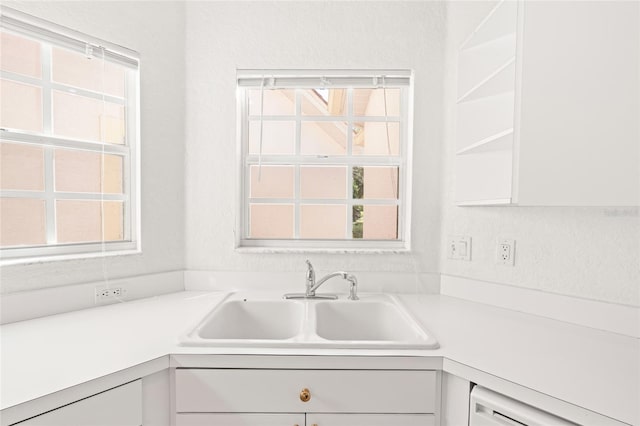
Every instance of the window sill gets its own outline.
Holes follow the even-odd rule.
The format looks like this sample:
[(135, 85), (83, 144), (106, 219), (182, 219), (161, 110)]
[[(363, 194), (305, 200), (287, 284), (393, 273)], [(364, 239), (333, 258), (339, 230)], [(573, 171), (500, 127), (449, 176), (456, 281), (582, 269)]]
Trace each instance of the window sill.
[(54, 255), (45, 255), (34, 257), (12, 258), (0, 258), (0, 267), (16, 265), (24, 265), (56, 262), (61, 261), (94, 259), (110, 257), (141, 254), (142, 252), (141, 247), (136, 248), (101, 252), (85, 253), (62, 254)]
[(322, 254), (410, 254), (411, 250), (407, 248), (295, 248), (273, 247), (236, 247), (235, 252), (242, 254), (305, 254), (309, 253)]

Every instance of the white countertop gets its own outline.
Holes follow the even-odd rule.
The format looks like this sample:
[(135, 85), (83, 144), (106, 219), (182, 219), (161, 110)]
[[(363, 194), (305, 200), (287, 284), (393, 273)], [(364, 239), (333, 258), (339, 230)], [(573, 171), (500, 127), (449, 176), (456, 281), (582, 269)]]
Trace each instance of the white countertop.
[(407, 294), (398, 296), (415, 316), (439, 341), (441, 349), (425, 351), (386, 351), (307, 349), (256, 349), (184, 347), (178, 345), (179, 337), (191, 328), (214, 306), (222, 300), (226, 293), (190, 291), (68, 313), (0, 326), (0, 407), (4, 409), (109, 375), (134, 366), (171, 354), (384, 355), (441, 357), (568, 402), (632, 424), (640, 424), (638, 405), (640, 398), (640, 339), (629, 337), (440, 295)]

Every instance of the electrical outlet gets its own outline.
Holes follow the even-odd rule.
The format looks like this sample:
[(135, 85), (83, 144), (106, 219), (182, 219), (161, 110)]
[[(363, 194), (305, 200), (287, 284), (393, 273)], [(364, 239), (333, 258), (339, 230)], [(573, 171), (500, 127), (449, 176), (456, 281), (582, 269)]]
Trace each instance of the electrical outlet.
[(95, 288), (95, 303), (98, 304), (104, 303), (112, 301), (116, 301), (123, 297), (126, 293), (126, 289), (123, 287), (109, 287), (99, 286)]
[(498, 239), (496, 247), (496, 264), (511, 266), (514, 266), (515, 262), (515, 240), (509, 239)]
[(471, 237), (465, 236), (450, 236), (448, 240), (448, 259), (471, 261)]

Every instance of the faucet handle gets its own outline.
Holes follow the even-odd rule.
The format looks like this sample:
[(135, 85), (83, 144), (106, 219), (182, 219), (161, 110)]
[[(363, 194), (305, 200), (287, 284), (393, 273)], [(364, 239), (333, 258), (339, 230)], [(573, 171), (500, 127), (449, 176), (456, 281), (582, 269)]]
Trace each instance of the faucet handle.
[(315, 278), (315, 271), (313, 266), (309, 260), (308, 259), (305, 261), (307, 265), (307, 278)]

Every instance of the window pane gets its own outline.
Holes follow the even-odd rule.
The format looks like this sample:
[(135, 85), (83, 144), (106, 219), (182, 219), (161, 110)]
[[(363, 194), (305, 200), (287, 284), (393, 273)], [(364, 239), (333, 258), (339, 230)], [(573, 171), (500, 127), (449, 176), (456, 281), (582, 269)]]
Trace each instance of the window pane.
[[(354, 116), (396, 117), (400, 115), (399, 104), (400, 106), (400, 89), (388, 89), (354, 89), (353, 94), (354, 112)], [(385, 111), (385, 96), (386, 98), (386, 114)]]
[(52, 48), (52, 79), (56, 82), (111, 95), (119, 97), (124, 97), (125, 89), (125, 68), (111, 62), (102, 60), (102, 52), (98, 49), (94, 49), (94, 57), (88, 58), (83, 54), (60, 48)]
[(300, 195), (302, 199), (345, 199), (347, 194), (347, 168), (342, 166), (337, 167), (321, 166), (302, 166), (300, 169)]
[(125, 144), (125, 115), (124, 107), (125, 106), (53, 90), (53, 126), (55, 135), (86, 140), (99, 141), (116, 144)]
[(301, 154), (306, 155), (346, 155), (347, 131), (347, 125), (342, 122), (301, 122)]
[(300, 218), (300, 237), (304, 239), (344, 239), (345, 235), (347, 214), (347, 205), (301, 205)]
[(250, 198), (293, 198), (294, 194), (294, 167), (290, 166), (262, 166), (260, 171), (260, 166), (251, 166)]
[(354, 132), (353, 155), (390, 155), (395, 156), (399, 155), (400, 127), (398, 122), (358, 122), (354, 124)]
[[(262, 138), (262, 154), (293, 154), (295, 150), (295, 122), (283, 121), (263, 121)], [(249, 124), (249, 154), (260, 154), (260, 121), (251, 121)]]
[(36, 132), (42, 132), (43, 128), (42, 113), (42, 92), (40, 88), (25, 84), (9, 81), (4, 79), (0, 81), (0, 126), (5, 128)]
[(124, 203), (117, 201), (105, 201), (104, 206), (105, 224), (104, 222), (105, 230), (104, 235), (105, 241), (122, 241), (124, 238)]
[[(263, 94), (263, 116), (291, 115), (295, 115), (295, 91), (287, 89), (264, 89)], [(249, 108), (249, 115), (260, 116), (261, 108), (261, 90), (248, 90)]]
[(386, 167), (374, 166), (372, 167), (353, 167), (353, 198), (358, 199), (398, 199), (398, 167)]
[(8, 143), (4, 142), (0, 144), (0, 189), (11, 190), (40, 191), (44, 191), (44, 163), (43, 148), (38, 146)]
[(249, 238), (259, 238), (288, 239), (293, 238), (294, 232), (294, 206), (290, 204), (250, 204), (250, 229)]
[(0, 35), (0, 67), (2, 70), (25, 75), (37, 78), (41, 78), (41, 60), (40, 43), (20, 36), (2, 32)]
[(353, 238), (362, 239), (396, 240), (398, 237), (398, 207), (394, 205), (360, 205), (353, 207)]
[(44, 200), (24, 198), (0, 198), (0, 246), (5, 247), (11, 246), (40, 245), (46, 244), (46, 225), (45, 204)]
[(306, 89), (301, 91), (302, 97), (301, 109), (303, 115), (322, 116), (342, 116), (347, 115), (347, 89), (341, 88), (334, 89), (320, 88), (315, 89)]
[(123, 160), (120, 156), (104, 154), (104, 190), (101, 186), (102, 172), (102, 154), (88, 151), (56, 149), (55, 154), (55, 190), (63, 192), (108, 193), (122, 193)]
[[(56, 226), (58, 243), (71, 243), (94, 242), (102, 241), (102, 217), (101, 200), (56, 200)], [(123, 203), (116, 201), (104, 201), (105, 223), (105, 241), (123, 240)]]

